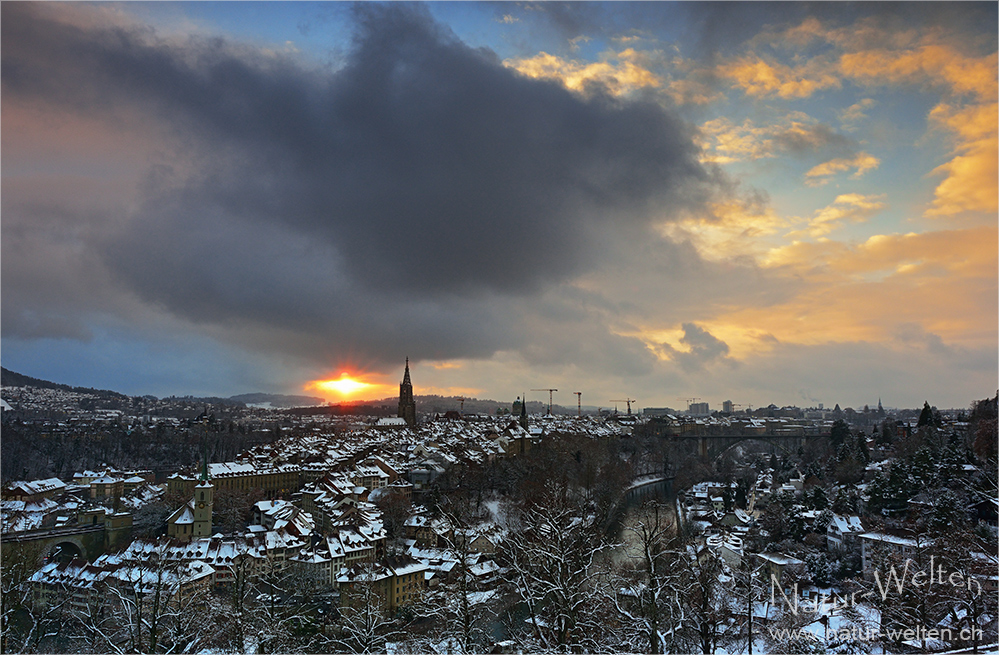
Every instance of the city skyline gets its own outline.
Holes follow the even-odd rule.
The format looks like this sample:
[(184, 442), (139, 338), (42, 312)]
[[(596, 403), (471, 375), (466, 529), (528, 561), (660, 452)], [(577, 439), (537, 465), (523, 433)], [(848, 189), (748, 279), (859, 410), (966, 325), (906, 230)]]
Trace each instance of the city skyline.
[(997, 387), (997, 41), (994, 3), (829, 4), (627, 3), (432, 3), (413, 5), (298, 3), (5, 3), (2, 7), (2, 327), (4, 368), (57, 382), (154, 396), (322, 392), (330, 400), (392, 398), (409, 356), (416, 393), (511, 399), (533, 388), (558, 387), (562, 405), (607, 406), (612, 398), (637, 398), (639, 407), (683, 407), (682, 397), (749, 404), (862, 407), (881, 398), (886, 407), (965, 407)]

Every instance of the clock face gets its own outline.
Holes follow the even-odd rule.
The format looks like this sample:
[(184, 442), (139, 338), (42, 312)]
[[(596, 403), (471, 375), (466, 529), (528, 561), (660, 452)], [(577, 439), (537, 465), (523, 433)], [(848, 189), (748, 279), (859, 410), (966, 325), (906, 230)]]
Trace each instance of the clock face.
[(206, 505), (202, 502), (198, 504), (198, 508), (201, 509), (203, 509), (205, 506)]

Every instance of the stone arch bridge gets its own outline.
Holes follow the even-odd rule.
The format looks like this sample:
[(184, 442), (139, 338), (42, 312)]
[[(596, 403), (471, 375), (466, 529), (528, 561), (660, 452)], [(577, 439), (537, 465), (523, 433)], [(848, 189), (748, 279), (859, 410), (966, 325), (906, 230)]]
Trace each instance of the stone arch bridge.
[(4, 559), (27, 556), (40, 561), (55, 559), (66, 561), (78, 557), (91, 561), (108, 551), (127, 544), (131, 535), (131, 515), (125, 515), (129, 520), (106, 521), (15, 532), (7, 532), (0, 534), (0, 547)]
[(731, 429), (726, 431), (701, 429), (683, 429), (675, 424), (650, 422), (644, 426), (646, 434), (661, 437), (678, 444), (695, 444), (699, 456), (713, 460), (731, 448), (741, 443), (752, 441), (770, 444), (778, 449), (788, 453), (796, 453), (798, 449), (816, 441), (829, 439), (828, 429), (823, 431), (810, 426), (796, 426), (763, 431)]

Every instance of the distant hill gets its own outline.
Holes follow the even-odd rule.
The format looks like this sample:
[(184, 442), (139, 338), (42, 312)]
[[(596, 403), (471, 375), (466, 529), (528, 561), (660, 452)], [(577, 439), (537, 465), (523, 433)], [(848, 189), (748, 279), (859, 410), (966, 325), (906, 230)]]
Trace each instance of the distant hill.
[(111, 396), (121, 398), (128, 398), (128, 396), (114, 391), (80, 387), (74, 387), (31, 377), (0, 367), (0, 386), (7, 387), (19, 387), (26, 386), (59, 390), (78, 393), (88, 393), (106, 397)]
[(260, 393), (248, 393), (230, 397), (230, 400), (246, 404), (270, 404), (271, 407), (278, 408), (286, 408), (321, 405), (325, 405), (326, 401), (323, 398), (299, 395), (291, 395)]
[[(508, 411), (512, 410), (513, 402), (488, 399), (466, 398), (463, 403), (459, 396), (421, 395), (416, 395), (415, 399), (418, 412), (424, 414), (443, 413), (449, 411), (461, 411), (463, 406), (464, 413), (473, 413), (494, 415), (498, 408)], [(548, 402), (529, 400), (527, 404), (527, 410), (529, 414), (538, 414), (546, 412), (548, 408)], [(552, 414), (574, 415), (577, 411), (576, 407), (567, 408), (553, 403), (552, 408)], [(384, 399), (381, 403), (397, 403), (397, 399)]]

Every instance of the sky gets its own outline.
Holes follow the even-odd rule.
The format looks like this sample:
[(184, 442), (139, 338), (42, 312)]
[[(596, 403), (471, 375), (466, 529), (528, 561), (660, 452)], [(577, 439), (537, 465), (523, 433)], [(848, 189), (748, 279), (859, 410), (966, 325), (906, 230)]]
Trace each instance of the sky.
[[(997, 3), (293, 3), (6, 3), (0, 4), (0, 289), (3, 367), (34, 377), (139, 395), (321, 394), (331, 400), (395, 396), (407, 356), (416, 393), (541, 401), (553, 387), (555, 403), (610, 407), (616, 399), (635, 398), (634, 407), (685, 407), (687, 402), (825, 406), (965, 407), (999, 388), (997, 229)], [(320, 384), (345, 377), (368, 387)]]

